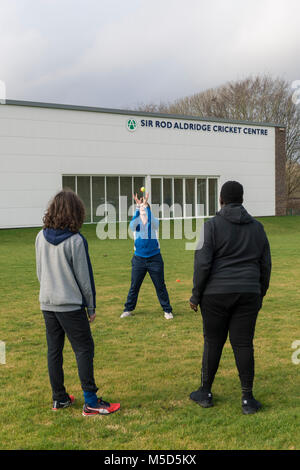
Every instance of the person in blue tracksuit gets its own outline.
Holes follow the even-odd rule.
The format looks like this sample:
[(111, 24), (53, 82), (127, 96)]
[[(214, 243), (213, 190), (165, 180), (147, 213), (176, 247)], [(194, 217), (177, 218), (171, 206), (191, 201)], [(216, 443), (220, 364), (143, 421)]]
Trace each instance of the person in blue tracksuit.
[(158, 299), (164, 312), (164, 317), (169, 320), (173, 318), (172, 310), (167, 289), (165, 284), (164, 275), (164, 263), (160, 251), (160, 246), (157, 237), (157, 233), (159, 225), (159, 221), (153, 216), (148, 201), (148, 192), (146, 196), (139, 200), (136, 194), (134, 197), (136, 204), (136, 211), (130, 224), (130, 227), (134, 234), (134, 255), (131, 262), (132, 266), (131, 279), (131, 284), (121, 318), (130, 317), (136, 306), (140, 288), (145, 277), (148, 272), (155, 287)]

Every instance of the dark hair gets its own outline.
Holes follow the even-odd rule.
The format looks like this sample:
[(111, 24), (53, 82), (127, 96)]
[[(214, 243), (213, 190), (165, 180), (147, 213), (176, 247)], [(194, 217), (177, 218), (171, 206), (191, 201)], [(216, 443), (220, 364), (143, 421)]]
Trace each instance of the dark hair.
[(221, 199), (224, 204), (237, 203), (243, 204), (243, 192), (244, 194), (243, 186), (239, 183), (235, 181), (229, 181), (225, 183), (224, 183), (221, 189), (220, 196)]
[(68, 229), (73, 232), (78, 232), (84, 221), (85, 215), (85, 208), (83, 203), (79, 197), (72, 190), (62, 190), (54, 196), (54, 197), (51, 201), (43, 218), (44, 228), (63, 229), (61, 230)]

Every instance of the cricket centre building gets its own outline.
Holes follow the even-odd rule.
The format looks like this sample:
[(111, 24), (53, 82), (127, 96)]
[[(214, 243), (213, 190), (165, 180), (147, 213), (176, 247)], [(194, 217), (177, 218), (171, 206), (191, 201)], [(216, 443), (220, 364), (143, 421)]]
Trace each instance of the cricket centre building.
[(239, 181), (244, 187), (244, 205), (253, 216), (285, 215), (285, 128), (277, 125), (198, 118), (194, 116), (184, 116), (46, 103), (7, 100), (0, 108), (0, 228), (41, 226), (45, 210), (52, 196), (63, 188), (70, 188), (80, 196), (86, 206), (86, 223), (101, 222), (103, 215), (99, 208), (109, 204), (115, 211), (117, 221), (127, 221), (132, 214), (133, 195), (143, 187), (149, 192), (149, 202), (157, 208), (157, 217), (162, 218), (212, 217), (219, 208), (218, 196), (222, 184), (229, 180)]

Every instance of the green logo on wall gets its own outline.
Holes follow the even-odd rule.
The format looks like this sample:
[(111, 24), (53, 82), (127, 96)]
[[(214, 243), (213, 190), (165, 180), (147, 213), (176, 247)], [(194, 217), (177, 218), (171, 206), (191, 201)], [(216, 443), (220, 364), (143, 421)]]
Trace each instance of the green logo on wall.
[(127, 129), (132, 132), (133, 130), (134, 132), (137, 128), (137, 123), (135, 119), (129, 119), (127, 122)]

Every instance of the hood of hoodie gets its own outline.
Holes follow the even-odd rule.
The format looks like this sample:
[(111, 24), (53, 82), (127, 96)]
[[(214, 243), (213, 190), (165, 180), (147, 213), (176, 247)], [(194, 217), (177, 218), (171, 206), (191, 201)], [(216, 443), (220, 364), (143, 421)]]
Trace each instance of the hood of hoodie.
[(54, 245), (57, 245), (61, 243), (72, 236), (76, 234), (76, 232), (71, 232), (71, 231), (67, 229), (61, 230), (63, 229), (55, 229), (47, 228), (43, 230), (43, 234), (46, 240), (50, 243)]
[(253, 222), (254, 220), (253, 218), (246, 210), (241, 204), (228, 204), (224, 206), (223, 206), (221, 210), (217, 212), (217, 216), (220, 216), (224, 218), (230, 222), (236, 224), (248, 224)]

